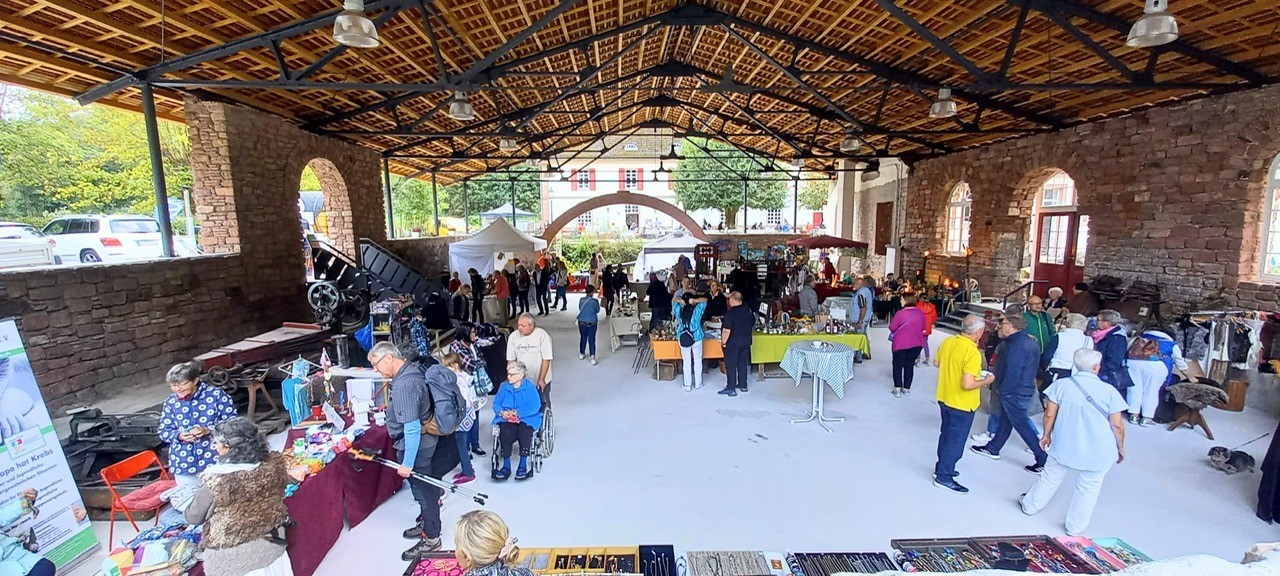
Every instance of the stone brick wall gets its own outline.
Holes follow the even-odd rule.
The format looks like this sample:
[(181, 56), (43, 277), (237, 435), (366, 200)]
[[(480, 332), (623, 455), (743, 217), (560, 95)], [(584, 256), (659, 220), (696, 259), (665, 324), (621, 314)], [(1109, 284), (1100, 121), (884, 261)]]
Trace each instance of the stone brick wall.
[(285, 321), (311, 318), (303, 300), (267, 289), (259, 280), (263, 273), (242, 255), (217, 255), (119, 265), (80, 266), (0, 273), (0, 316), (17, 316), (32, 365), (48, 404), (55, 411), (90, 403), (112, 388), (162, 379), (169, 367), (213, 348), (278, 326)]
[[(429, 277), (436, 277), (441, 273), (449, 271), (448, 244), (467, 238), (463, 236), (448, 236), (390, 240), (380, 243), (386, 249), (415, 267), (421, 273)], [(460, 270), (460, 277), (466, 272)]]
[[(1065, 170), (1076, 182), (1080, 213), (1092, 217), (1085, 278), (1105, 274), (1160, 284), (1168, 300), (1190, 307), (1215, 297), (1250, 306), (1276, 307), (1276, 285), (1257, 282), (1259, 226), (1267, 173), (1280, 148), (1280, 85), (1149, 110), (1110, 120), (1080, 125), (1063, 131), (1027, 137), (919, 162), (911, 173), (904, 243), (907, 248), (905, 271), (918, 267), (924, 250), (940, 251), (944, 244), (946, 208), (951, 188), (960, 181), (968, 181), (974, 196), (971, 227), (972, 269), (988, 296), (1017, 286), (1017, 272), (1024, 264), (1022, 253), (1036, 191), (1055, 169)], [(963, 258), (930, 258), (930, 275), (963, 275)]]

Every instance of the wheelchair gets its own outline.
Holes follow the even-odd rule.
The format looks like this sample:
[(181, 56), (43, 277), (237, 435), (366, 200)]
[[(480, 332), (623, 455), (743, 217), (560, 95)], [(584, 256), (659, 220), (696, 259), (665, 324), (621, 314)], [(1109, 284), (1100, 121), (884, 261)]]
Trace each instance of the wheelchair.
[[(554, 446), (555, 434), (554, 418), (552, 408), (548, 407), (543, 411), (543, 425), (533, 436), (533, 445), (530, 450), (530, 468), (536, 474), (541, 472), (543, 460), (551, 455)], [(491, 476), (496, 474), (500, 469), (502, 464), (501, 450), (499, 439), (500, 431), (498, 425), (492, 425)]]

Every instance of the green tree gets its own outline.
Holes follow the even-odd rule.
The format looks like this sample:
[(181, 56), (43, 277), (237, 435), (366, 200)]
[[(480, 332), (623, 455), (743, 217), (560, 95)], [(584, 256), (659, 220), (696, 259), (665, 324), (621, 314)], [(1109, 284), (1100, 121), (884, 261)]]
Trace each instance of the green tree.
[(303, 170), (299, 187), (299, 191), (318, 191), (322, 190), (322, 187), (317, 176), (308, 165)]
[(831, 180), (807, 180), (802, 187), (798, 196), (799, 205), (804, 208), (812, 210), (821, 210), (828, 201), (831, 184)]
[(522, 165), (500, 172), (486, 173), (471, 179), (465, 187), (461, 182), (445, 187), (446, 194), (449, 198), (449, 215), (456, 217), (463, 217), (464, 213), (473, 216), (491, 210), (511, 201), (511, 180), (515, 178), (515, 206), (540, 216), (541, 196), (540, 173), (538, 169)]
[[(398, 238), (415, 228), (430, 232), (435, 232), (435, 206), (432, 193), (432, 184), (427, 181), (392, 175), (392, 199), (395, 224)], [(449, 213), (450, 199), (442, 186), (437, 194), (442, 217)]]
[[(38, 225), (60, 212), (85, 212), (154, 214), (155, 205), (145, 128), (142, 115), (101, 106), (80, 107), (68, 99), (9, 86), (4, 113), (0, 120), (0, 217), (21, 219)], [(190, 148), (186, 126), (161, 120), (160, 136), (167, 188), (175, 198), (181, 198), (181, 188), (191, 186), (192, 178), (188, 159)]]
[[(726, 227), (731, 229), (736, 226), (736, 216), (743, 206), (743, 176), (747, 178), (747, 205), (751, 208), (771, 210), (782, 209), (785, 203), (786, 179), (782, 172), (762, 172), (762, 163), (767, 164), (772, 161), (751, 156), (730, 145), (711, 140), (687, 139), (682, 151), (684, 157), (674, 172), (676, 196), (683, 210), (718, 209), (724, 214)], [(714, 159), (707, 151), (716, 154)]]

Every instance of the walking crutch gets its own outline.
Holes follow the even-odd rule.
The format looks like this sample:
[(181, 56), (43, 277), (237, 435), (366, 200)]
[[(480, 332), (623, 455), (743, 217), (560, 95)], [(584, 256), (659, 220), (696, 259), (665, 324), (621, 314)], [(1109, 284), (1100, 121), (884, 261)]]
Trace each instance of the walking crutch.
[[(411, 477), (423, 482), (440, 488), (452, 494), (458, 494), (469, 497), (481, 505), (485, 505), (488, 495), (464, 488), (455, 484), (417, 473), (412, 473)], [(352, 449), (349, 454), (353, 461), (353, 467), (355, 467), (355, 461), (371, 461), (396, 470), (400, 468), (401, 464), (392, 460), (380, 457), (380, 450)], [(361, 471), (360, 467), (356, 467), (357, 472)]]

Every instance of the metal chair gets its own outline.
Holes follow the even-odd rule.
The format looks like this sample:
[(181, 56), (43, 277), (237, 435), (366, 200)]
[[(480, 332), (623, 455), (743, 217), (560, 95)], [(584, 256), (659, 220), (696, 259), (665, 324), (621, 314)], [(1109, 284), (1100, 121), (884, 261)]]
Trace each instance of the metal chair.
[[(135, 531), (140, 530), (132, 514), (134, 512), (153, 511), (157, 526), (159, 519), (159, 511), (166, 503), (160, 498), (161, 494), (175, 486), (175, 482), (154, 451), (148, 450), (134, 455), (120, 462), (103, 468), (100, 474), (112, 496), (110, 515), (109, 542), (114, 543), (114, 524), (117, 513), (123, 512)], [(122, 495), (117, 488), (123, 488), (121, 484), (142, 474), (157, 468), (160, 473), (159, 479)]]

